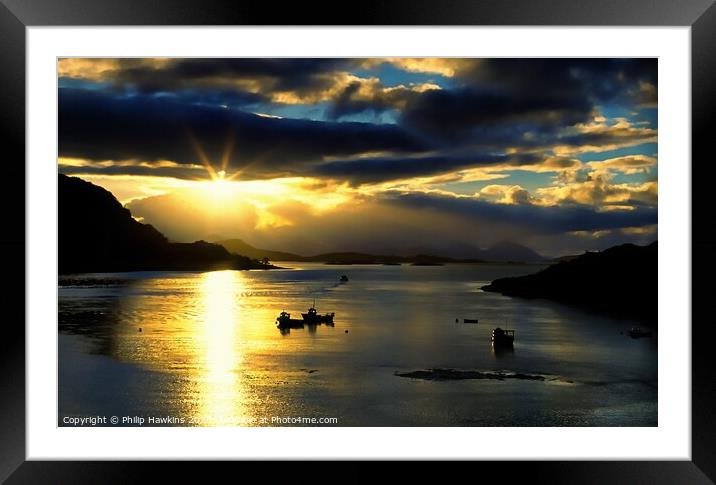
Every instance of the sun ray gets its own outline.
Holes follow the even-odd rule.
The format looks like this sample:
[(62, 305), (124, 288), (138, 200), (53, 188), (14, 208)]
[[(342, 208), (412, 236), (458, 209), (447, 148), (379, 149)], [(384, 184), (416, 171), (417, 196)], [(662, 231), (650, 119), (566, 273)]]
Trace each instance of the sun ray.
[(221, 165), (221, 171), (226, 172), (233, 151), (234, 145), (234, 140), (233, 133), (230, 132), (227, 138), (227, 142), (222, 156)]
[(206, 169), (210, 176), (212, 180), (217, 180), (217, 174), (205, 153), (201, 147), (197, 139), (193, 135), (189, 130), (188, 132), (188, 137), (199, 159)]

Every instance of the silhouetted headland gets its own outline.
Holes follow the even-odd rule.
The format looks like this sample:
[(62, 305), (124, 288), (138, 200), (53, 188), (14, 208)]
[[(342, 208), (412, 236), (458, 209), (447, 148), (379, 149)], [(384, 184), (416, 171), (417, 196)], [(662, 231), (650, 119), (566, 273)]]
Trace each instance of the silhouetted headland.
[(497, 279), (482, 290), (498, 292), (508, 296), (549, 299), (618, 317), (639, 319), (656, 327), (657, 321), (657, 306), (658, 260), (657, 241), (647, 246), (628, 244), (613, 247), (601, 252), (588, 252), (573, 259), (555, 264), (531, 275)]
[(154, 270), (179, 270), (184, 271), (226, 269), (266, 269), (272, 267), (246, 257), (231, 253), (220, 245), (201, 241), (190, 243), (173, 243), (151, 225), (140, 223), (132, 217), (130, 211), (122, 206), (109, 191), (81, 179), (60, 174), (58, 179), (59, 229), (59, 273), (108, 272)]

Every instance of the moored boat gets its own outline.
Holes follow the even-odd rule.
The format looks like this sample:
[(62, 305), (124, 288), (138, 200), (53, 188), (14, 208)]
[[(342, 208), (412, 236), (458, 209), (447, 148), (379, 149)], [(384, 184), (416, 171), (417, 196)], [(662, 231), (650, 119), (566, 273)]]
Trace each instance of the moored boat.
[(498, 348), (508, 348), (513, 346), (514, 342), (515, 334), (515, 330), (504, 330), (498, 327), (492, 331), (492, 343), (493, 347)]
[(278, 327), (283, 328), (302, 328), (304, 323), (303, 320), (296, 319), (292, 319), (290, 313), (282, 311), (279, 316), (276, 320)]
[(332, 323), (335, 313), (327, 313), (322, 315), (318, 313), (315, 307), (309, 308), (307, 313), (302, 313), (303, 320), (307, 323)]
[(315, 297), (312, 305), (307, 312), (301, 314), (304, 322), (308, 324), (319, 324), (324, 323), (329, 325), (333, 323), (333, 318), (336, 313), (327, 313), (322, 315), (318, 313), (317, 309), (315, 307)]

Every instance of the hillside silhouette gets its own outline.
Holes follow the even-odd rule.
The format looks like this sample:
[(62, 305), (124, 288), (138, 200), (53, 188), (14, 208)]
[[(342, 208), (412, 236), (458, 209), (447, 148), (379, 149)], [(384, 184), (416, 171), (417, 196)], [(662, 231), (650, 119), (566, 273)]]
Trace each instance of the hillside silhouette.
[(214, 241), (225, 248), (229, 251), (259, 260), (266, 258), (273, 261), (306, 261), (307, 259), (303, 256), (293, 253), (264, 249), (260, 249), (253, 246), (240, 239), (228, 239), (224, 240)]
[(60, 174), (58, 180), (58, 242), (59, 250), (58, 259), (59, 273), (100, 272), (152, 270), (199, 270), (271, 268), (247, 257), (233, 254), (220, 245), (201, 241), (190, 243), (173, 243), (151, 225), (140, 223), (133, 218), (129, 210), (123, 207), (109, 191), (81, 179)]
[(546, 261), (543, 257), (531, 249), (515, 243), (501, 242), (487, 249), (475, 249), (473, 258), (459, 258), (426, 254), (417, 254), (408, 256), (372, 254), (357, 252), (333, 252), (307, 256), (288, 252), (257, 248), (240, 239), (226, 239), (215, 242), (232, 252), (260, 260), (264, 258), (275, 261), (321, 262), (337, 264), (391, 264), (402, 263), (423, 264), (464, 263), (499, 262), (539, 262)]
[(501, 278), (484, 287), (483, 290), (498, 292), (508, 296), (515, 296), (529, 298), (545, 298), (585, 308), (595, 312), (608, 314), (624, 318), (634, 318), (656, 325), (658, 309), (658, 250), (656, 241), (646, 246), (627, 244), (613, 247), (601, 252), (588, 252), (575, 258), (552, 265), (534, 274), (518, 277)]

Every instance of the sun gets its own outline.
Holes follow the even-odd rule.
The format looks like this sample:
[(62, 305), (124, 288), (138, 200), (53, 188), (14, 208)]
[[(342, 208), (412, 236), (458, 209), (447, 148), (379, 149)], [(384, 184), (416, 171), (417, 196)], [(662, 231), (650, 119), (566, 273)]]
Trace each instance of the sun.
[(219, 170), (221, 171), (216, 172), (216, 176), (212, 180), (213, 184), (217, 190), (224, 190), (228, 189), (229, 185), (229, 181), (226, 176), (226, 172), (223, 170)]
[(216, 172), (216, 176), (211, 180), (207, 187), (215, 199), (226, 200), (234, 192), (235, 188), (231, 180), (226, 177), (226, 171), (221, 170)]

